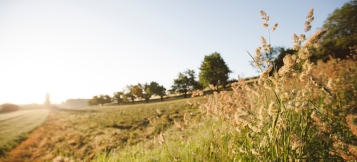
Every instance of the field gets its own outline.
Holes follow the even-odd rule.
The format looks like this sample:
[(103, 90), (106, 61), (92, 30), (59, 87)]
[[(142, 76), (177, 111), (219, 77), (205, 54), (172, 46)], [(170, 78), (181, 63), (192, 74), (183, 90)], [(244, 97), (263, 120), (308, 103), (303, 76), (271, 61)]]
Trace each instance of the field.
[[(255, 66), (261, 71), (259, 78), (247, 82), (242, 79), (230, 85), (229, 91), (224, 90), (202, 97), (147, 103), (138, 102), (132, 105), (87, 107), (71, 109), (59, 108), (51, 110), (45, 123), (26, 137), (21, 135), (21, 131), (28, 127), (29, 122), (33, 128), (40, 123), (38, 119), (33, 124), (35, 114), (44, 120), (46, 115), (40, 115), (36, 112), (13, 115), (0, 117), (1, 129), (0, 140), (9, 143), (15, 141), (8, 149), (27, 137), (23, 142), (6, 154), (0, 161), (10, 162), (17, 161), (53, 161), (57, 162), (86, 161), (112, 162), (121, 161), (239, 161), (357, 161), (357, 155), (357, 46), (351, 47), (350, 55), (345, 59), (336, 59), (331, 56), (327, 62), (318, 61), (314, 63), (310, 59), (319, 46), (319, 41), (327, 30), (322, 28), (306, 39), (304, 34), (298, 36), (294, 35), (294, 47), (297, 53), (284, 55), (283, 64), (278, 70), (270, 62), (265, 60), (260, 50), (269, 51), (271, 47), (262, 36), (262, 46), (257, 48), (255, 57), (251, 55)], [(309, 19), (305, 25), (310, 28), (309, 24), (313, 19), (313, 9), (308, 14)], [(266, 23), (269, 19), (264, 11), (260, 12)], [(203, 94), (198, 89), (194, 94)], [(218, 87), (209, 86), (214, 91)]]
[[(76, 161), (91, 160), (97, 156), (125, 148), (143, 142), (152, 140), (161, 133), (173, 128), (175, 121), (179, 121), (189, 116), (191, 120), (195, 120), (199, 118), (198, 106), (191, 105), (186, 102), (189, 99), (180, 99), (173, 101), (159, 102), (147, 104), (139, 104), (124, 106), (107, 106), (91, 107), (72, 109), (53, 109), (50, 113), (48, 120), (43, 126), (32, 132), (30, 136), (10, 153), (5, 161), (50, 161), (57, 157), (68, 157)], [(194, 98), (195, 101), (203, 100), (203, 98)]]
[(46, 120), (48, 115), (50, 111), (49, 109), (41, 109), (39, 110), (26, 110), (18, 111), (7, 113), (0, 113), (0, 155), (2, 155), (13, 147), (17, 145), (20, 141), (26, 138), (27, 134), (39, 126)]
[(297, 76), (290, 70), (291, 75), (275, 76), (262, 75), (257, 81), (249, 84), (242, 80), (232, 85), (232, 91), (222, 91), (209, 96), (150, 103), (138, 103), (133, 105), (89, 107), (72, 109), (53, 109), (44, 125), (32, 132), (27, 139), (10, 152), (3, 161), (131, 161), (287, 161), (345, 161), (357, 159), (357, 118), (356, 114), (357, 84), (355, 73), (357, 66), (357, 60), (337, 60), (332, 58), (328, 63), (318, 62), (316, 66), (306, 60)]

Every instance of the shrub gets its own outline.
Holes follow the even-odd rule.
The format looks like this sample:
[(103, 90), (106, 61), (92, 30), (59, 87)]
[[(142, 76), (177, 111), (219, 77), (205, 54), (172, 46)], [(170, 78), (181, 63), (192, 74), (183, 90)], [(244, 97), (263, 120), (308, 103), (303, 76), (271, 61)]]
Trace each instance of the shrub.
[(20, 109), (18, 105), (10, 104), (6, 103), (8, 104), (3, 104), (2, 107), (2, 109), (0, 109), (0, 112), (11, 112), (16, 111)]

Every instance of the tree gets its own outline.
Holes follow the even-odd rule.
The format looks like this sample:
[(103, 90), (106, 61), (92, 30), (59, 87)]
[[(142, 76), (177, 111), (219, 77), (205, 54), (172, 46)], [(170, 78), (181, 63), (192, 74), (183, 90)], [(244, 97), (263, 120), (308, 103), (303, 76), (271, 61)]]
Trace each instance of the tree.
[(97, 96), (93, 96), (91, 100), (88, 101), (88, 104), (92, 106), (92, 105), (95, 106), (93, 105), (97, 105), (100, 103), (98, 102), (99, 100)]
[(156, 82), (152, 81), (149, 86), (150, 87), (150, 91), (154, 94), (160, 96), (160, 100), (163, 101), (163, 96), (167, 95), (166, 94), (166, 88), (164, 88), (161, 84), (161, 86)]
[(216, 87), (220, 86), (224, 89), (227, 83), (228, 78), (229, 78), (228, 74), (232, 72), (230, 70), (223, 59), (220, 55), (220, 54), (216, 52), (209, 55), (205, 56), (200, 68), (201, 71), (199, 75), (199, 81), (202, 85), (206, 87), (210, 85), (211, 84)]
[(146, 104), (147, 102), (148, 104), (149, 100), (153, 94), (153, 93), (150, 88), (150, 85), (146, 83), (144, 84), (138, 84), (138, 86), (140, 86), (143, 91), (144, 89), (143, 94), (143, 96), (145, 100)]
[(325, 61), (329, 58), (328, 55), (333, 55), (337, 58), (346, 58), (349, 54), (349, 47), (356, 45), (357, 39), (357, 1), (355, 0), (349, 2), (345, 4), (339, 9), (337, 9), (331, 14), (328, 17), (324, 22), (323, 28), (327, 29), (326, 34), (322, 37), (321, 46), (322, 48), (315, 53), (317, 54), (312, 56), (312, 61), (316, 61), (317, 59), (321, 59)]
[(129, 98), (132, 102), (133, 105), (134, 103), (134, 101), (136, 97), (135, 93), (139, 94), (138, 93), (143, 91), (140, 91), (137, 89), (138, 88), (132, 85), (127, 85), (126, 88), (127, 89), (123, 91), (127, 91), (126, 92), (123, 97), (124, 100), (124, 98), (127, 99)]
[(121, 97), (125, 94), (122, 92), (116, 92), (115, 94), (114, 92), (113, 99), (113, 100), (117, 101), (118, 106), (122, 101), (123, 103), (123, 97)]
[(143, 89), (141, 85), (140, 84), (139, 82), (138, 85), (134, 85), (130, 86), (131, 88), (130, 94), (131, 93), (133, 95), (134, 95), (138, 98), (142, 98), (143, 96)]
[[(88, 103), (87, 101), (88, 106), (93, 106), (94, 104), (91, 98), (89, 101), (88, 99)], [(61, 104), (62, 105), (64, 105), (63, 101)]]
[(189, 69), (184, 72), (179, 74), (177, 79), (174, 79), (174, 83), (172, 86), (171, 92), (176, 92), (183, 93), (185, 98), (187, 97), (187, 92), (192, 91), (196, 89), (202, 88), (201, 87), (198, 81), (195, 80), (195, 71), (193, 70), (189, 70)]
[(97, 99), (97, 103), (103, 106), (105, 102), (104, 95), (100, 95)]
[(123, 103), (128, 102), (130, 102), (128, 98), (129, 98), (125, 93), (124, 95), (123, 93), (122, 98)]
[(127, 98), (129, 98), (132, 102), (133, 105), (134, 103), (134, 101), (136, 97), (130, 93), (126, 93), (124, 97)]
[(111, 103), (112, 103), (112, 99), (109, 95), (105, 95), (104, 98), (104, 104)]
[(157, 95), (161, 97), (161, 101), (163, 100), (163, 96), (167, 95), (166, 94), (166, 87), (165, 89), (162, 85), (161, 87), (157, 82), (152, 81), (148, 86), (148, 87), (150, 91), (153, 95)]

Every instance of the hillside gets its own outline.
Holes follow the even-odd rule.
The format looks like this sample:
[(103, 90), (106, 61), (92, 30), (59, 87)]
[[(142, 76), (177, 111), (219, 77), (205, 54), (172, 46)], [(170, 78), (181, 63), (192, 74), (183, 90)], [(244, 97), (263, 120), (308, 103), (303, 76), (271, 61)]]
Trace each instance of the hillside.
[[(161, 133), (173, 128), (175, 121), (179, 121), (186, 117), (190, 117), (192, 120), (200, 118), (197, 105), (196, 106), (188, 104), (187, 101), (193, 99), (182, 99), (184, 100), (169, 101), (157, 103), (131, 105), (125, 106), (109, 106), (91, 107), (67, 109), (54, 109), (52, 110), (46, 123), (41, 127), (36, 130), (23, 142), (7, 156), (7, 161), (50, 161), (60, 155), (65, 157), (69, 157), (77, 161), (92, 159), (101, 154), (121, 150), (126, 147), (155, 139)], [(198, 101), (204, 98), (193, 98)]]

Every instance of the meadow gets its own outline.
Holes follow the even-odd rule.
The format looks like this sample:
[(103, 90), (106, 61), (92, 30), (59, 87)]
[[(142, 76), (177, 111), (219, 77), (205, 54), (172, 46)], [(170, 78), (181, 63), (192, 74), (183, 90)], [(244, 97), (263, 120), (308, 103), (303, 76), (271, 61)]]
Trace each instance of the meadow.
[[(257, 48), (255, 56), (251, 55), (255, 65), (261, 72), (258, 80), (247, 82), (242, 79), (235, 83), (231, 84), (231, 91), (222, 91), (201, 97), (202, 91), (194, 91), (192, 96), (198, 96), (194, 98), (144, 104), (140, 104), (117, 106), (105, 106), (68, 109), (54, 109), (50, 112), (47, 122), (42, 126), (31, 133), (28, 138), (9, 153), (3, 161), (100, 161), (104, 162), (117, 161), (291, 161), (357, 161), (357, 78), (356, 74), (357, 66), (357, 47), (351, 47), (350, 55), (344, 60), (336, 59), (331, 56), (329, 61), (313, 63), (309, 59), (320, 46), (319, 41), (327, 29), (321, 29), (307, 37), (303, 34), (293, 36), (295, 54), (286, 54), (283, 60), (284, 64), (280, 69), (276, 69), (272, 63), (266, 60), (260, 51), (269, 52), (271, 45), (265, 38), (261, 37), (262, 46)], [(309, 11), (305, 25), (307, 33), (311, 28), (311, 22), (313, 18), (313, 10)], [(268, 27), (269, 18), (264, 11), (261, 11), (264, 27)], [(272, 31), (276, 30), (277, 24), (273, 26)], [(210, 89), (217, 90), (215, 86)]]
[(2, 156), (8, 151), (15, 146), (19, 144), (22, 140), (26, 139), (27, 135), (33, 130), (42, 124), (46, 120), (48, 115), (50, 111), (49, 109), (41, 109), (37, 110), (24, 110), (7, 113), (0, 113), (0, 156)]
[[(357, 156), (357, 128), (356, 103), (357, 95), (356, 88), (357, 82), (355, 74), (357, 67), (357, 60), (352, 58), (347, 60), (333, 59), (325, 63), (319, 61), (316, 65), (306, 61), (302, 64), (299, 71), (287, 71), (298, 73), (282, 77), (278, 75), (271, 76), (263, 75), (257, 81), (248, 83), (242, 80), (232, 85), (232, 91), (223, 91), (202, 97), (151, 103), (119, 106), (104, 106), (69, 109), (53, 109), (46, 123), (35, 131), (23, 142), (9, 153), (4, 161), (142, 161), (292, 161), (345, 161), (356, 160)], [(197, 91), (192, 95), (202, 95), (201, 91)]]
[[(197, 120), (200, 118), (198, 106), (188, 104), (186, 99), (180, 99), (172, 101), (119, 106), (106, 106), (90, 107), (70, 109), (53, 109), (50, 113), (47, 122), (29, 135), (27, 139), (9, 153), (3, 161), (51, 161), (56, 158), (66, 157), (76, 161), (89, 161), (96, 157), (108, 154), (140, 143), (152, 140), (161, 133), (165, 132), (173, 127), (175, 121), (179, 121), (185, 117), (191, 120)], [(203, 100), (203, 97), (194, 99), (195, 101)]]

